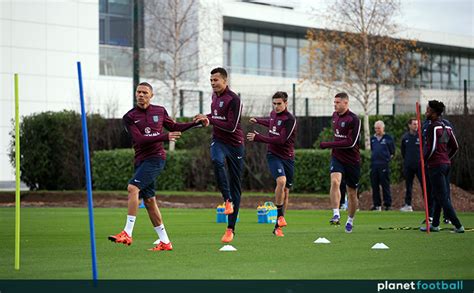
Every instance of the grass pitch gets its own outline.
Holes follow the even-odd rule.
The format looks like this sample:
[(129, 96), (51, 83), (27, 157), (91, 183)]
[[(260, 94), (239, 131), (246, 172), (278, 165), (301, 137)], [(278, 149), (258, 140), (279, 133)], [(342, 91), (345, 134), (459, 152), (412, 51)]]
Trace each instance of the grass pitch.
[[(220, 240), (227, 224), (215, 224), (215, 210), (205, 209), (162, 209), (167, 231), (173, 243), (174, 250), (169, 252), (151, 252), (147, 250), (157, 238), (144, 209), (139, 211), (133, 235), (134, 241), (130, 247), (108, 241), (107, 236), (122, 231), (125, 221), (126, 209), (96, 208), (94, 212), (99, 279), (474, 279), (472, 245), (474, 241), (474, 232), (455, 234), (445, 231), (428, 235), (415, 230), (379, 230), (378, 227), (402, 226), (418, 226), (424, 216), (422, 212), (402, 213), (397, 211), (383, 212), (357, 212), (353, 234), (345, 234), (343, 225), (337, 227), (327, 224), (332, 212), (314, 210), (288, 211), (286, 217), (289, 226), (284, 229), (285, 237), (277, 239), (272, 233), (273, 224), (257, 224), (256, 210), (242, 210), (232, 246), (238, 248), (237, 252), (218, 252), (223, 245)], [(87, 209), (77, 208), (23, 208), (21, 212), (21, 266), (19, 271), (14, 271), (14, 208), (0, 208), (0, 228), (2, 242), (0, 252), (0, 279), (91, 279), (91, 260)], [(464, 227), (474, 227), (474, 213), (458, 213)], [(381, 241), (389, 246), (390, 250), (371, 250), (372, 245)], [(318, 237), (326, 237), (332, 244), (313, 244)], [(443, 223), (441, 227), (452, 227)], [(342, 217), (345, 222), (346, 216), (344, 212)]]

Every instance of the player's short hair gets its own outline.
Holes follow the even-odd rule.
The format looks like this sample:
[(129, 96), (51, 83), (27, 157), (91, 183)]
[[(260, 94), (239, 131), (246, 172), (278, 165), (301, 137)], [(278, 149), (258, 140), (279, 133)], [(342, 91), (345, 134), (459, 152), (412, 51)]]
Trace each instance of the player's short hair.
[(349, 98), (348, 94), (344, 92), (339, 92), (341, 93), (338, 93), (334, 96), (337, 98), (345, 99), (349, 99)]
[(382, 120), (378, 120), (374, 123), (374, 127), (378, 125), (384, 129), (385, 129), (385, 125), (383, 121)]
[(211, 73), (211, 75), (213, 74), (220, 73), (221, 76), (225, 79), (227, 79), (228, 73), (227, 75), (227, 71), (223, 68), (221, 67), (217, 67), (217, 68), (212, 69), (210, 73)]
[(153, 91), (153, 87), (147, 82), (142, 82), (140, 83), (139, 83), (137, 87), (140, 86), (144, 86), (148, 87), (151, 91), (152, 93)]
[(413, 117), (409, 119), (407, 123), (407, 125), (411, 125), (413, 121), (417, 121), (417, 119)]
[(272, 100), (275, 99), (280, 99), (280, 98), (285, 102), (287, 102), (288, 98), (288, 94), (286, 92), (282, 91), (278, 91), (272, 96)]
[(435, 100), (431, 100), (428, 102), (428, 106), (433, 109), (435, 113), (437, 113), (438, 116), (441, 116), (445, 109), (445, 104), (440, 101)]

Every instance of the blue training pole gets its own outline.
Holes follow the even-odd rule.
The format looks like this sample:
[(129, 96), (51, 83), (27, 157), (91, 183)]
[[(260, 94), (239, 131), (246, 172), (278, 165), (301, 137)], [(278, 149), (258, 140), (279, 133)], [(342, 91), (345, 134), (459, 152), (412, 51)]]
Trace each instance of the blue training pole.
[(90, 234), (91, 249), (92, 259), (92, 273), (94, 282), (98, 281), (97, 280), (97, 268), (96, 255), (95, 236), (94, 225), (93, 206), (92, 187), (91, 180), (90, 161), (87, 124), (85, 107), (84, 104), (84, 99), (82, 77), (81, 67), (81, 63), (77, 62), (78, 77), (79, 83), (80, 100), (81, 108), (82, 131), (83, 137), (83, 145), (86, 176), (86, 182), (88, 201), (89, 220)]

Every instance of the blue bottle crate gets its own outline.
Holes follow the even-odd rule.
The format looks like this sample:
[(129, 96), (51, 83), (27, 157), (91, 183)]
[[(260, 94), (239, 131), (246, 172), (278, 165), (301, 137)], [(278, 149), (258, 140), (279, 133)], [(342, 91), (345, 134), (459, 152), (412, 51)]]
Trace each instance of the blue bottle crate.
[(276, 223), (277, 217), (277, 209), (273, 202), (265, 202), (263, 206), (258, 206), (257, 209), (257, 213), (258, 223)]

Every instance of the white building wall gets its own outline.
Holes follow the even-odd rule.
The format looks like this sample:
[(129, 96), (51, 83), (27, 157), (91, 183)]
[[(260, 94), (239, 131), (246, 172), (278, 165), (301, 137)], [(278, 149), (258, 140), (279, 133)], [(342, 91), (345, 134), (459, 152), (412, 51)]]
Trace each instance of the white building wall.
[[(37, 112), (70, 109), (80, 112), (78, 89), (76, 61), (82, 61), (86, 107), (89, 112), (100, 113), (106, 117), (120, 117), (132, 107), (132, 78), (99, 75), (99, 15), (98, 0), (0, 0), (0, 166), (0, 181), (14, 181), (14, 172), (8, 157), (14, 110), (13, 73), (18, 73), (20, 81), (20, 116)], [(281, 26), (308, 27), (322, 27), (317, 19), (299, 11), (259, 5), (231, 0), (200, 0), (199, 4), (199, 21), (198, 25), (200, 54), (199, 59), (200, 69), (199, 78), (196, 83), (185, 84), (182, 88), (203, 91), (204, 113), (209, 111), (211, 91), (209, 83), (209, 72), (212, 68), (223, 65), (223, 17), (239, 19), (244, 23), (248, 21), (261, 21), (270, 23), (277, 28)], [(333, 112), (332, 98), (336, 92), (320, 89), (312, 89), (302, 85), (294, 78), (232, 74), (229, 81), (232, 89), (241, 94), (244, 105), (244, 115), (266, 115), (271, 109), (270, 97), (278, 90), (287, 91), (290, 97), (290, 109), (292, 109), (292, 84), (296, 82), (296, 115), (301, 116), (306, 114), (305, 101), (308, 97), (309, 115), (329, 115)], [(473, 48), (472, 38), (434, 34), (414, 30), (406, 33), (406, 37), (416, 37), (423, 41)], [(448, 110), (462, 103), (462, 92), (421, 90), (420, 95), (423, 108), (429, 99), (447, 100)], [(170, 107), (169, 93), (158, 80), (149, 80), (156, 89), (154, 103)], [(383, 88), (380, 111), (383, 115), (392, 113), (393, 88)], [(197, 94), (186, 94), (190, 96), (185, 105), (185, 115), (190, 116), (198, 112)], [(362, 113), (362, 107), (352, 98), (351, 109), (357, 113)], [(467, 105), (474, 104), (470, 93)], [(375, 113), (375, 105), (372, 104), (371, 113)]]
[(45, 111), (59, 111), (65, 109), (80, 111), (76, 61), (81, 61), (86, 102), (88, 111), (103, 112), (112, 105), (116, 104), (116, 113), (120, 115), (131, 107), (131, 80), (125, 79), (99, 76), (99, 12), (97, 0), (37, 0), (33, 1), (1, 0), (0, 5), (0, 106), (1, 110), (0, 123), (0, 181), (14, 181), (14, 171), (9, 162), (8, 154), (11, 139), (9, 133), (13, 130), (14, 108), (14, 91), (13, 74), (19, 73), (20, 116)]

